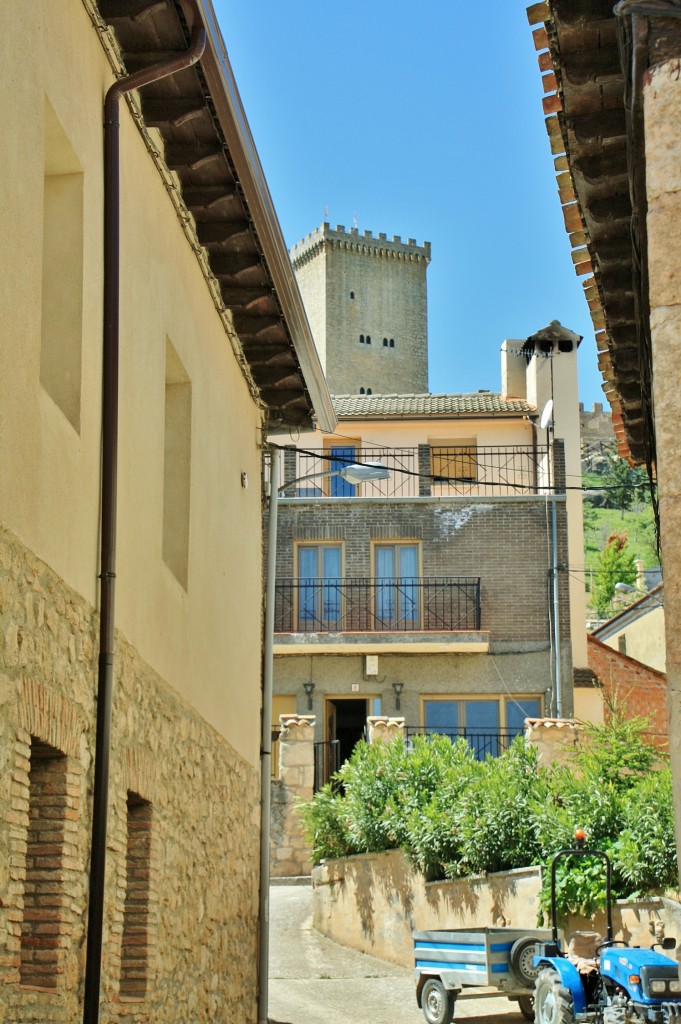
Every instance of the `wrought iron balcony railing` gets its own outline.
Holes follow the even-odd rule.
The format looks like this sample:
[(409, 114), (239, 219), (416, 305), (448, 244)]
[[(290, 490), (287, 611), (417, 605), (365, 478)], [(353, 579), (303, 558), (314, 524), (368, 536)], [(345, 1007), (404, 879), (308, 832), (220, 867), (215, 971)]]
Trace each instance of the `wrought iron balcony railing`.
[(480, 594), (480, 577), (441, 577), (387, 578), (351, 577), (347, 578), (287, 578), (277, 580), (275, 596), (275, 632), (280, 633), (432, 631), (479, 631), (481, 627)]
[(477, 760), (482, 760), (487, 756), (497, 757), (509, 747), (513, 739), (523, 731), (518, 729), (507, 729), (491, 731), (473, 726), (451, 728), (439, 727), (438, 728), (405, 726), (405, 732), (407, 740), (416, 735), (431, 737), (443, 734), (453, 741), (460, 738), (465, 739), (470, 745)]
[[(549, 485), (548, 453), (546, 446), (512, 446), (496, 447), (462, 446), (438, 447), (425, 445), (403, 449), (346, 445), (341, 447), (301, 451), (286, 450), (283, 461), (283, 481), (279, 492), (285, 497), (315, 498), (328, 497), (364, 497), (368, 498), (471, 495), (492, 496), (539, 493)], [(327, 475), (325, 479), (313, 479), (317, 475), (331, 472), (344, 466), (379, 461), (389, 470), (389, 479), (353, 484), (341, 478)]]

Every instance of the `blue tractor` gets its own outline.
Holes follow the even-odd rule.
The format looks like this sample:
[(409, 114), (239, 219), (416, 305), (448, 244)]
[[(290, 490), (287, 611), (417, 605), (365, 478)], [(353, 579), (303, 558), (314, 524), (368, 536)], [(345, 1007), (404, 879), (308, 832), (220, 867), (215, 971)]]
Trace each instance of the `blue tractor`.
[[(678, 963), (659, 951), (659, 946), (668, 950), (676, 945), (671, 937), (651, 949), (634, 947), (613, 939), (611, 908), (611, 866), (609, 858), (603, 851), (586, 849), (583, 830), (575, 832), (576, 849), (558, 851), (551, 863), (551, 899), (552, 937), (550, 942), (538, 942), (535, 947), (534, 966), (538, 973), (535, 980), (534, 1011), (536, 1024), (572, 1024), (577, 1021), (589, 1024), (666, 1024), (672, 1021), (681, 1021), (681, 983)], [(588, 973), (580, 972), (577, 965), (561, 949), (558, 937), (556, 898), (556, 871), (559, 860), (568, 857), (598, 857), (604, 861), (606, 870), (606, 912), (607, 934), (596, 950)]]

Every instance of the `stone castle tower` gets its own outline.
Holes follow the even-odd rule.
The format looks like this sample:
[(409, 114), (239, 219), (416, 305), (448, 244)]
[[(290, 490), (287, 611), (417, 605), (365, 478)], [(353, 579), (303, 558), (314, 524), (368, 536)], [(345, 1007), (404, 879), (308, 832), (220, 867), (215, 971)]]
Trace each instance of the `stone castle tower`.
[(418, 246), (413, 238), (404, 243), (397, 235), (390, 242), (384, 233), (374, 237), (370, 230), (360, 235), (356, 227), (347, 231), (340, 225), (333, 229), (325, 222), (292, 248), (291, 257), (313, 334), (332, 394), (355, 394), (424, 393), (428, 391), (427, 360), (427, 307), (426, 272), (430, 259), (430, 242)]

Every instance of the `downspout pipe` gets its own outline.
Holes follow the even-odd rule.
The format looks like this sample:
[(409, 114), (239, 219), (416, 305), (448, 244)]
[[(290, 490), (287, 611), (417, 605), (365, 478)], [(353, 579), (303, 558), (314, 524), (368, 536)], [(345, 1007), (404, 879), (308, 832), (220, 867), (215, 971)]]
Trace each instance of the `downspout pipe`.
[(272, 736), (272, 706), (274, 663), (274, 639), (278, 517), (280, 466), (281, 450), (273, 445), (270, 450), (271, 460), (267, 560), (267, 568), (263, 653), (263, 696), (261, 750), (261, 834), (260, 857), (258, 1000), (258, 1024), (268, 1024), (269, 934), (270, 833)]
[(93, 807), (83, 1023), (98, 1024), (99, 1019), (104, 903), (114, 656), (116, 535), (118, 435), (120, 256), (120, 178), (119, 155), (120, 103), (124, 94), (172, 75), (195, 64), (205, 51), (206, 33), (195, 8), (191, 39), (188, 50), (166, 61), (119, 79), (107, 91), (104, 108), (104, 295), (102, 405), (101, 547), (100, 562), (100, 630)]

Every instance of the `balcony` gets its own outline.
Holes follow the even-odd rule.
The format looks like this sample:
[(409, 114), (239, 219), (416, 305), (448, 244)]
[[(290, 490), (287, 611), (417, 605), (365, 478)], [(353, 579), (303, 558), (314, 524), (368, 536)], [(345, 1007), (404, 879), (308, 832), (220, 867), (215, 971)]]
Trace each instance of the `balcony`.
[[(420, 445), (416, 448), (400, 448), (363, 447), (348, 445), (320, 450), (286, 451), (284, 456), (283, 479), (280, 492), (283, 497), (311, 498), (339, 497), (386, 498), (403, 498), (433, 496), (506, 496), (536, 494), (546, 489), (548, 478), (548, 451), (546, 446), (462, 447), (439, 447)], [(314, 477), (352, 464), (379, 461), (389, 470), (389, 478), (360, 484), (352, 484), (338, 477), (328, 476), (324, 479), (299, 479)]]
[(476, 760), (484, 760), (487, 756), (498, 757), (508, 748), (515, 737), (524, 733), (522, 728), (490, 731), (480, 727), (438, 728), (414, 727), (408, 725), (405, 729), (405, 736), (407, 740), (417, 735), (431, 737), (442, 735), (447, 736), (453, 743), (458, 739), (465, 739), (471, 747)]
[(290, 578), (277, 580), (275, 594), (275, 628), (277, 653), (300, 653), (303, 644), (321, 652), (346, 651), (348, 644), (358, 644), (375, 653), (400, 650), (438, 652), (458, 643), (460, 652), (487, 651), (488, 636), (481, 631), (480, 577), (441, 577), (395, 578), (350, 577), (346, 578)]

